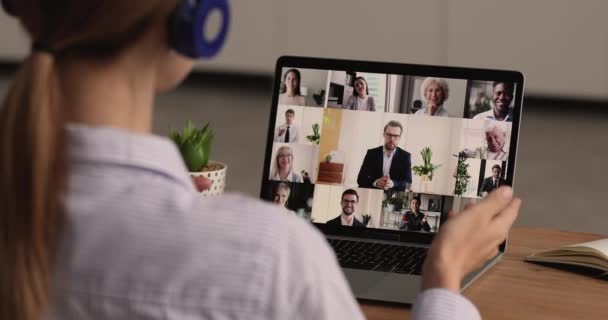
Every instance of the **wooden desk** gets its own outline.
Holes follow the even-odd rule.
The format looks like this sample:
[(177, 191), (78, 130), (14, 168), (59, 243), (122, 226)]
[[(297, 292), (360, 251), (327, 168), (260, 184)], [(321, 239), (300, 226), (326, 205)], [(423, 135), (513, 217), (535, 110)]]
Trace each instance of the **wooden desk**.
[[(536, 250), (557, 247), (564, 245), (595, 240), (605, 237), (600, 235), (518, 227), (511, 230), (507, 252), (501, 261), (470, 286), (464, 293), (479, 309), (483, 319), (608, 319), (608, 281), (589, 277), (529, 263), (523, 262), (523, 258)], [(408, 319), (410, 314), (409, 307), (365, 302), (360, 304), (367, 318), (373, 320)]]

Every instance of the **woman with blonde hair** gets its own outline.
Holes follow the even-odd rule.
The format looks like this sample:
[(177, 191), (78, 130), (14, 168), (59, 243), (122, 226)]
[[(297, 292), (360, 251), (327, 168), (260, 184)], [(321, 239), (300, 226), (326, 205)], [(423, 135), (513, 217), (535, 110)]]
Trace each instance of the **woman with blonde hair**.
[(271, 178), (272, 180), (303, 183), (303, 179), (293, 168), (293, 162), (294, 158), (292, 149), (288, 146), (281, 146), (277, 150), (273, 165), (274, 169), (274, 173)]
[[(202, 10), (223, 0), (1, 0), (6, 10), (18, 19), (33, 43), (32, 50), (22, 63), (0, 109), (0, 320), (74, 319), (363, 319), (362, 313), (347, 284), (328, 243), (314, 227), (277, 206), (235, 194), (203, 199), (195, 188), (176, 146), (168, 138), (153, 135), (151, 128), (156, 93), (176, 87), (192, 68), (192, 57), (212, 56), (217, 49), (216, 41), (201, 46), (200, 22), (207, 16)], [(467, 224), (461, 217), (476, 217), (473, 213), (456, 216), (452, 230), (438, 240), (437, 257), (449, 257), (447, 265), (430, 252), (427, 261), (429, 278), (425, 288), (452, 288), (481, 256), (478, 244), (491, 249), (485, 230), (494, 230), (496, 240), (505, 235), (506, 228), (490, 228), (484, 219), (473, 219)], [(422, 296), (421, 313), (425, 314), (425, 306), (475, 307), (450, 303), (464, 298), (452, 292), (452, 301), (438, 300), (436, 295)], [(498, 200), (490, 194), (484, 212), (495, 214), (507, 209), (507, 200)], [(512, 221), (513, 209), (502, 214)], [(474, 235), (463, 241), (459, 232)]]

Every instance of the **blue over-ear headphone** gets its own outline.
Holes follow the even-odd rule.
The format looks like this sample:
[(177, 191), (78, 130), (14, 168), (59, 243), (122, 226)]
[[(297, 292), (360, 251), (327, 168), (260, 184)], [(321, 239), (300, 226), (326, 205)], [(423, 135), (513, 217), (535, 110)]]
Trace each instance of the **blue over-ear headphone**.
[[(222, 48), (226, 39), (230, 23), (230, 8), (227, 0), (180, 0), (177, 6), (172, 12), (168, 23), (169, 45), (178, 52), (183, 55), (192, 58), (210, 58), (216, 55)], [(217, 11), (222, 17), (221, 27), (215, 39), (209, 41), (204, 37), (207, 20), (212, 12)], [(2, 0), (2, 6), (7, 13), (14, 16), (15, 14), (12, 0)]]
[[(210, 58), (216, 55), (223, 46), (226, 38), (230, 21), (230, 10), (228, 0), (180, 0), (179, 4), (173, 11), (169, 20), (169, 38), (170, 46), (183, 55), (193, 58)], [(221, 28), (215, 39), (208, 41), (204, 38), (205, 24), (210, 14), (216, 9), (222, 16), (222, 23)]]

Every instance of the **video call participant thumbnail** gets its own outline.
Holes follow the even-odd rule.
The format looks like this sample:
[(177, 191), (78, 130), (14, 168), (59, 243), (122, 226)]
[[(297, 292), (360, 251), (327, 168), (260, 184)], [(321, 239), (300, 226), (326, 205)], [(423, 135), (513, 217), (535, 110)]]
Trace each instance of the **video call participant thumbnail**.
[(473, 150), (468, 149), (464, 151), (467, 157), (472, 158), (496, 160), (507, 161), (508, 159), (508, 151), (504, 149), (507, 141), (507, 130), (502, 126), (500, 122), (495, 122), (485, 129), (485, 135), (486, 145), (479, 147), (472, 151)]
[(354, 89), (353, 93), (346, 101), (343, 106), (343, 109), (357, 110), (364, 111), (376, 111), (376, 107), (374, 98), (369, 95), (369, 91), (368, 87), (367, 82), (364, 77), (357, 77), (354, 82)]
[(292, 149), (288, 146), (281, 146), (277, 151), (274, 161), (274, 165), (275, 171), (270, 180), (281, 181), (295, 182), (302, 183), (303, 179), (293, 168), (293, 153)]
[(342, 212), (339, 216), (331, 220), (327, 221), (326, 225), (339, 226), (350, 226), (354, 227), (365, 228), (366, 226), (354, 216), (359, 198), (358, 193), (352, 189), (348, 189), (343, 192), (341, 199)]
[(283, 85), (280, 92), (278, 104), (301, 106), (305, 106), (306, 102), (305, 97), (301, 93), (300, 87), (301, 79), (301, 74), (299, 70), (295, 69), (289, 69), (285, 74), (283, 78)]
[(474, 120), (487, 120), (506, 121), (511, 122), (513, 118), (512, 111), (510, 107), (514, 97), (514, 84), (509, 82), (497, 82), (499, 81), (493, 83), (493, 89), (491, 105), (492, 109), (478, 114), (473, 117)]
[(403, 131), (403, 127), (400, 122), (392, 120), (385, 125), (383, 134), (384, 140), (384, 145), (368, 150), (366, 154), (359, 172), (357, 180), (359, 187), (368, 188), (375, 188), (387, 190), (405, 191), (412, 184), (411, 161), (411, 154), (397, 146), (401, 138)]
[(273, 193), (272, 198), (273, 196), (273, 202), (280, 206), (288, 208), (287, 207), (287, 203), (289, 199), (291, 191), (291, 189), (288, 183), (284, 182), (280, 182), (273, 186)]
[(414, 114), (416, 115), (420, 115), (442, 117), (448, 117), (449, 115), (447, 110), (443, 106), (444, 102), (449, 98), (449, 88), (448, 84), (444, 79), (436, 78), (431, 78), (429, 77), (424, 80), (421, 85), (421, 96), (425, 106)]
[(285, 113), (285, 123), (281, 125), (276, 128), (273, 141), (276, 142), (295, 143), (300, 142), (300, 138), (299, 127), (294, 124), (295, 115), (295, 111), (292, 109), (288, 109)]
[(480, 194), (484, 197), (495, 189), (499, 187), (507, 184), (506, 180), (501, 178), (502, 169), (500, 165), (494, 165), (492, 168), (492, 176), (485, 178), (480, 189)]
[(399, 224), (399, 229), (405, 231), (425, 231), (430, 232), (431, 228), (428, 223), (426, 215), (420, 211), (420, 206), (421, 200), (417, 197), (411, 199), (410, 205), (410, 209), (403, 215), (402, 219)]

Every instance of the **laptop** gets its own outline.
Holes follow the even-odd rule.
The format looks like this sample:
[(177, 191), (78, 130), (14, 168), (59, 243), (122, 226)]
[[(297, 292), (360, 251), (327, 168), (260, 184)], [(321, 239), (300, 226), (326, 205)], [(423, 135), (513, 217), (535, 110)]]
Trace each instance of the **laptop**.
[[(360, 299), (405, 303), (413, 303), (421, 283), (421, 267), (434, 236), (446, 221), (449, 210), (461, 212), (467, 204), (477, 202), (500, 185), (513, 185), (522, 103), (524, 79), (520, 72), (511, 71), (283, 56), (277, 62), (261, 190), (261, 198), (288, 208), (290, 212), (312, 223), (323, 232), (333, 249), (355, 296)], [(462, 290), (502, 258), (507, 243), (506, 238), (499, 248), (499, 254), (463, 280)]]

